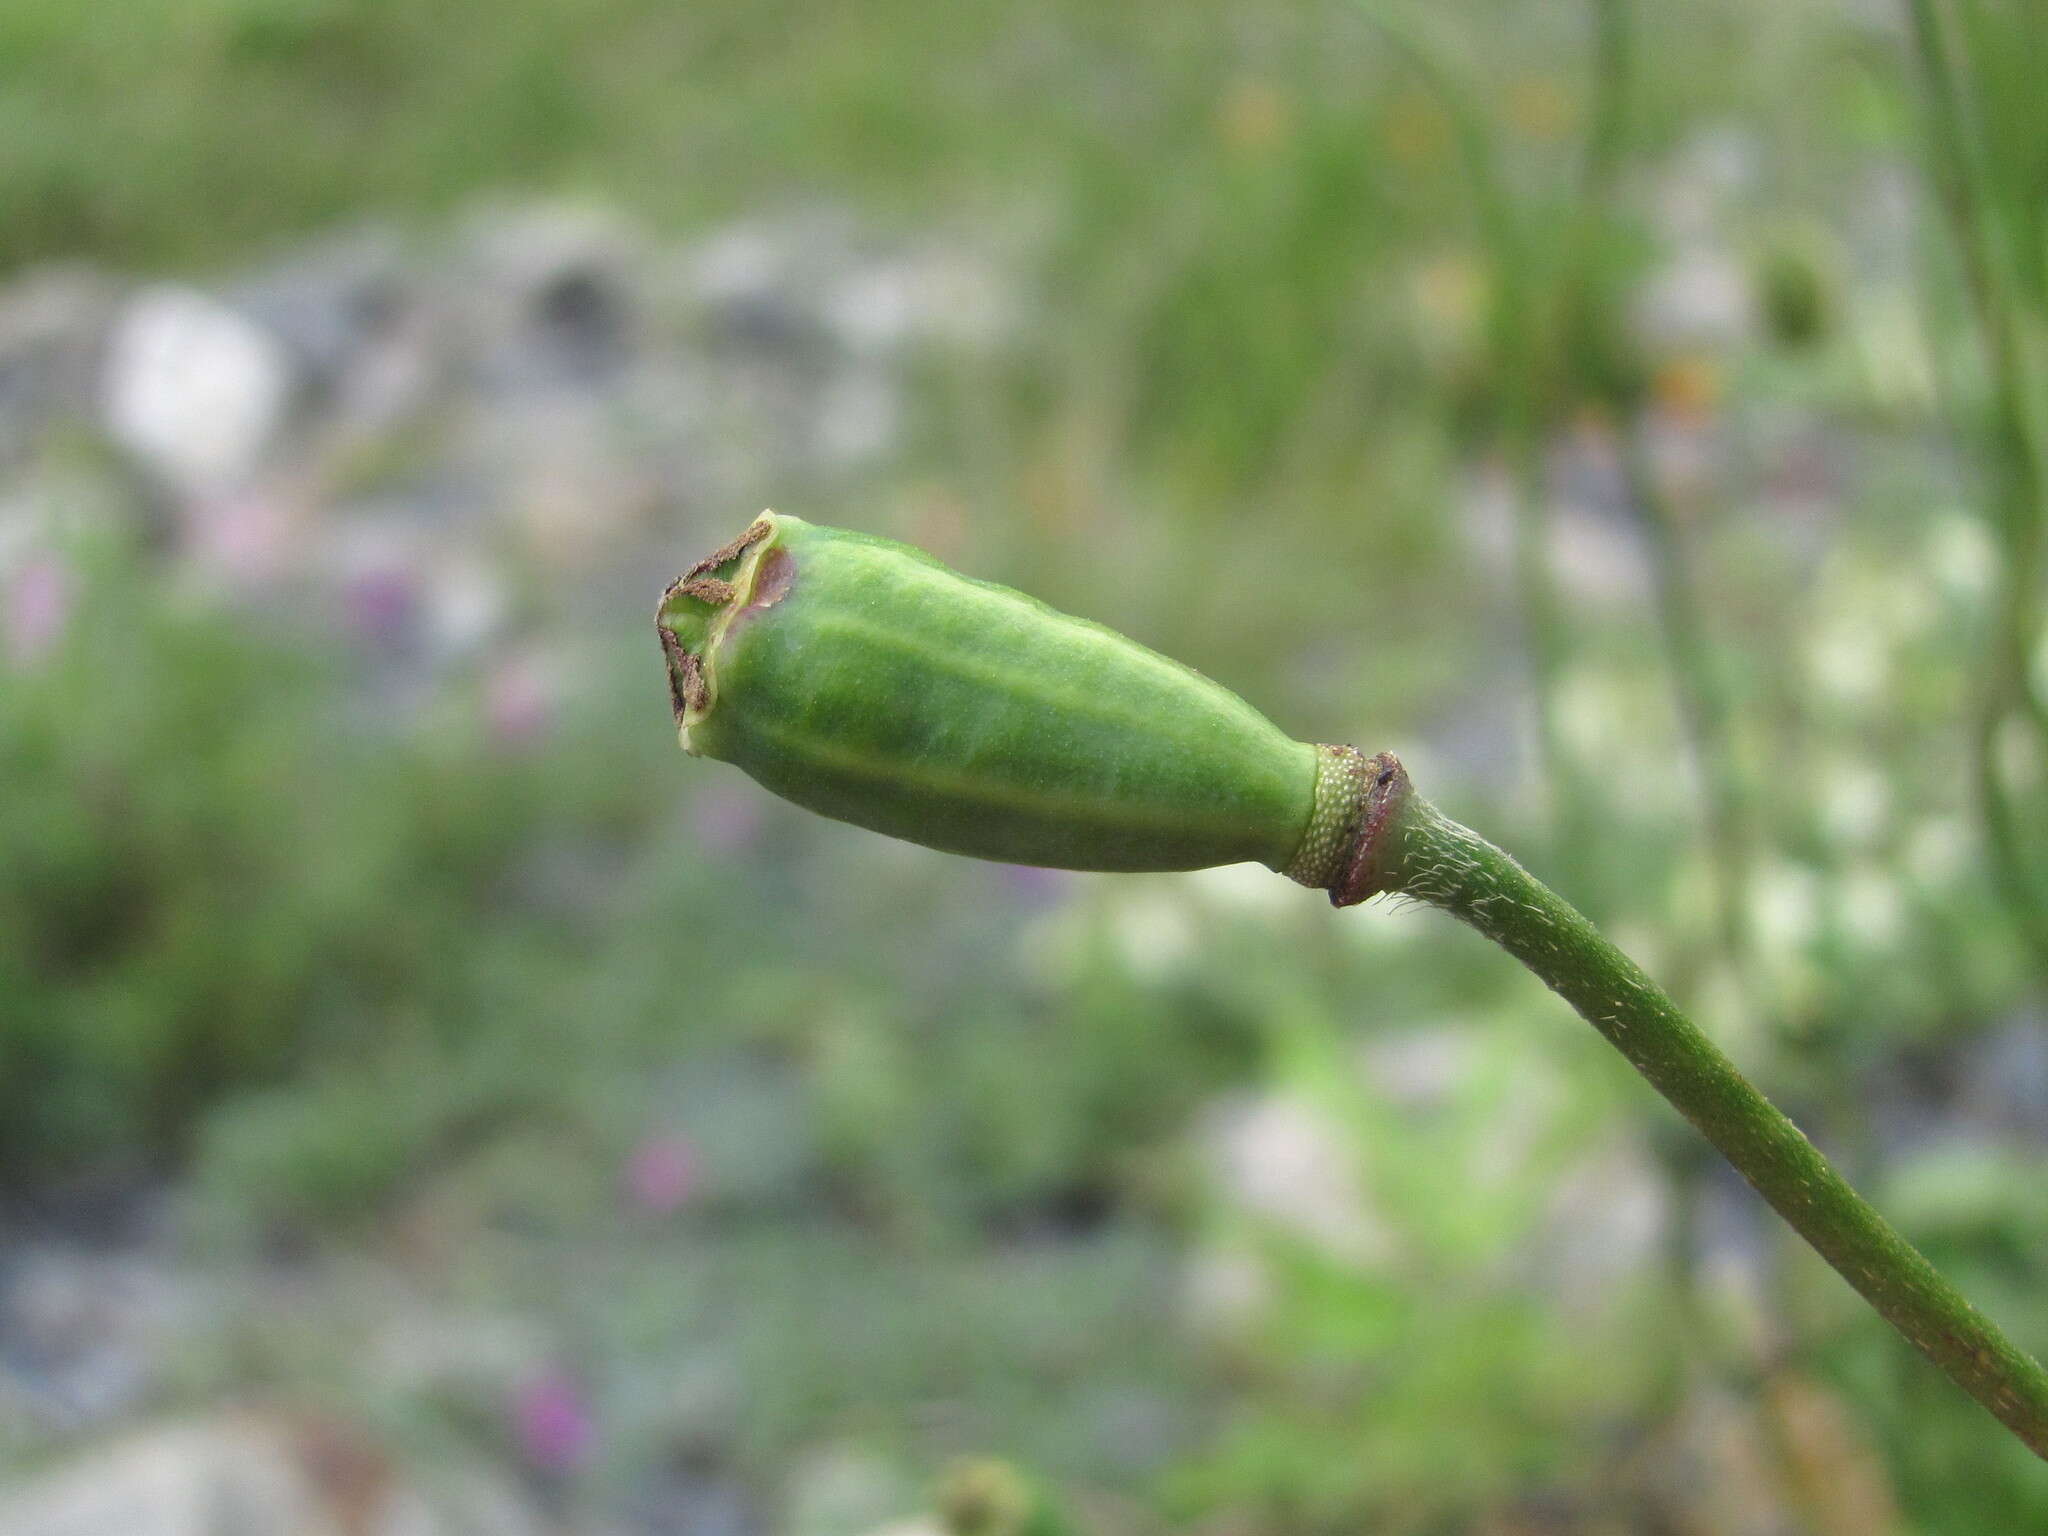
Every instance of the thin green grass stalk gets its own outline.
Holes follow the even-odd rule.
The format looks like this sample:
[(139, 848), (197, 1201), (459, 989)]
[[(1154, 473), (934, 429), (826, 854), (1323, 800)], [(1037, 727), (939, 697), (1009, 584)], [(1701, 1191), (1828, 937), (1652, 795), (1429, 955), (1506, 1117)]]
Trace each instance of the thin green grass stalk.
[(1534, 250), (1503, 183), (1484, 119), (1454, 71), (1430, 42), (1371, 0), (1359, 0), (1366, 19), (1404, 55), (1448, 116), (1474, 205), (1482, 243), (1492, 263), (1495, 296), (1491, 339), (1503, 382), (1502, 436), (1514, 507), (1512, 567), (1531, 679), (1532, 710), (1539, 770), (1549, 805), (1553, 839), (1563, 849), (1588, 845), (1575, 835), (1580, 819), (1576, 781), (1556, 721), (1555, 701), (1567, 651), (1563, 610), (1548, 563), (1548, 484), (1541, 397), (1541, 350), (1535, 318)]
[[(1643, 440), (1642, 423), (1632, 400), (1619, 397), (1608, 402), (1618, 418), (1617, 433), (1623, 478), (1632, 511), (1650, 546), (1655, 604), (1671, 694), (1702, 791), (1703, 833), (1714, 874), (1718, 947), (1745, 994), (1753, 994), (1753, 971), (1745, 905), (1750, 842), (1748, 796), (1734, 748), (1731, 704), (1713, 662), (1704, 603), (1685, 532), (1657, 477)], [(1591, 271), (1595, 237), (1611, 214), (1617, 180), (1627, 152), (1635, 59), (1630, 0), (1595, 0), (1591, 119), (1582, 174), (1574, 279), (1583, 283)], [(1599, 302), (1600, 294), (1582, 294), (1581, 304)]]
[(1592, 107), (1583, 180), (1586, 211), (1597, 214), (1608, 206), (1628, 136), (1635, 56), (1631, 9), (1628, 0), (1594, 0), (1594, 46)]
[(1926, 102), (1925, 117), (1933, 176), (1958, 246), (1991, 379), (1996, 525), (2003, 553), (1987, 644), (1986, 666), (1970, 729), (1974, 791), (1992, 870), (2004, 903), (2042, 974), (2048, 974), (2048, 890), (2026, 853), (2024, 833), (2002, 759), (2002, 739), (2009, 720), (2022, 720), (2038, 745), (2048, 750), (2048, 709), (2031, 679), (2032, 648), (2041, 626), (2040, 601), (2044, 523), (2048, 523), (2048, 402), (2029, 337), (2026, 307), (2010, 264), (2010, 241), (2001, 224), (1999, 202), (1981, 130), (1969, 117), (1964, 79), (1937, 0), (1906, 0)]
[(1658, 621), (1672, 697), (1701, 788), (1703, 831), (1714, 878), (1718, 946), (1744, 993), (1752, 992), (1753, 970), (1746, 901), (1751, 840), (1747, 789), (1734, 751), (1732, 710), (1708, 641), (1706, 616), (1686, 534), (1649, 461), (1639, 421), (1629, 420), (1618, 429), (1625, 484), (1636, 520), (1648, 540)]
[[(1744, 905), (1747, 864), (1740, 788), (1731, 751), (1724, 695), (1715, 687), (1705, 647), (1705, 626), (1684, 539), (1647, 457), (1637, 401), (1624, 385), (1610, 392), (1626, 493), (1652, 550), (1654, 597), (1671, 692), (1698, 778), (1706, 789), (1702, 829), (1715, 880), (1716, 944), (1750, 1009), (1757, 1008)], [(1589, 321), (1610, 297), (1598, 280), (1598, 246), (1613, 216), (1629, 140), (1635, 83), (1636, 54), (1631, 0), (1594, 0), (1589, 122), (1573, 236), (1574, 250), (1563, 280), (1577, 285), (1571, 313)], [(1673, 1226), (1663, 1254), (1670, 1296), (1681, 1325), (1672, 1330), (1671, 1412), (1689, 1385), (1688, 1372), (1703, 1359), (1709, 1312), (1700, 1289), (1692, 1240), (1709, 1164), (1698, 1145), (1658, 1136), (1651, 1144), (1673, 1204)]]

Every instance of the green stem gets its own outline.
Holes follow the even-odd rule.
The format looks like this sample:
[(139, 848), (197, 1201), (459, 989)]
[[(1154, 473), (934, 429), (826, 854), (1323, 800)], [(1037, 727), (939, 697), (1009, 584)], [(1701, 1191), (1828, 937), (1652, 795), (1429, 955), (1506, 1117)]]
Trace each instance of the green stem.
[(1890, 1324), (2044, 1459), (2048, 1461), (2048, 1372), (2017, 1347), (1854, 1190), (1789, 1119), (1747, 1081), (1724, 1053), (1682, 1013), (1643, 971), (1598, 933), (1587, 919), (1498, 848), (1405, 790), (1405, 774), (1380, 771), (1384, 823), (1371, 858), (1378, 888), (1427, 902), (1456, 916), (1513, 955), (1597, 1029)]
[(1593, 102), (1583, 180), (1583, 206), (1590, 215), (1604, 213), (1621, 161), (1627, 135), (1634, 66), (1633, 27), (1628, 0), (1594, 0), (1595, 52), (1592, 79)]
[(1630, 419), (1619, 427), (1620, 452), (1629, 499), (1649, 545), (1659, 621), (1674, 701), (1701, 786), (1707, 847), (1714, 871), (1720, 947), (1746, 990), (1750, 981), (1750, 948), (1744, 899), (1748, 858), (1747, 797), (1735, 755), (1729, 701), (1709, 654), (1704, 610), (1682, 526), (1658, 484), (1642, 440), (1640, 424)]
[(2048, 445), (2044, 445), (2041, 388), (2025, 339), (2022, 305), (2009, 266), (2008, 247), (1999, 223), (1997, 194), (1980, 135), (1965, 113), (1965, 88), (1935, 0), (1910, 0), (1909, 11), (1928, 104), (1928, 124), (1937, 190), (1942, 196), (1963, 260), (1999, 403), (2000, 426), (2025, 489), (2013, 509), (2015, 517), (2038, 525), (2041, 515), (2040, 497), (2048, 470)]
[(2004, 723), (2017, 713), (2040, 741), (2048, 745), (2048, 710), (2032, 684), (2029, 655), (2038, 629), (2044, 522), (2048, 517), (2048, 410), (2035, 359), (2026, 344), (2026, 319), (1998, 219), (1998, 198), (1979, 132), (1967, 115), (1963, 78), (1936, 0), (1909, 0), (1908, 9), (1927, 102), (1926, 118), (1933, 174), (1957, 242), (1990, 373), (1999, 532), (2005, 549), (1987, 662), (1972, 735), (1976, 797), (1993, 873), (2007, 907), (2040, 968), (2048, 972), (2048, 900), (2026, 854), (2011, 791), (1999, 759), (1999, 740)]
[(1576, 786), (1557, 722), (1556, 699), (1565, 662), (1564, 624), (1549, 562), (1548, 514), (1548, 472), (1542, 431), (1532, 399), (1535, 387), (1523, 378), (1527, 365), (1516, 364), (1506, 431), (1513, 505), (1512, 563), (1530, 675), (1537, 762), (1548, 797), (1553, 839), (1565, 848), (1582, 846)]
[[(1683, 526), (1658, 481), (1644, 443), (1640, 415), (1627, 389), (1614, 388), (1606, 402), (1615, 415), (1621, 467), (1631, 509), (1649, 545), (1656, 609), (1672, 696), (1693, 765), (1703, 789), (1704, 837), (1714, 878), (1718, 946), (1746, 994), (1751, 990), (1752, 974), (1744, 902), (1749, 847), (1746, 796), (1734, 750), (1730, 700), (1712, 663), (1705, 612)], [(1591, 111), (1570, 257), (1563, 280), (1572, 286), (1572, 312), (1587, 321), (1616, 298), (1603, 290), (1598, 255), (1605, 228), (1614, 215), (1615, 190), (1628, 144), (1636, 55), (1630, 0), (1593, 0), (1594, 56), (1590, 79)]]
[(1555, 844), (1566, 849), (1586, 846), (1578, 825), (1578, 799), (1556, 719), (1555, 701), (1566, 652), (1563, 613), (1549, 566), (1542, 366), (1534, 290), (1535, 252), (1506, 187), (1485, 122), (1476, 102), (1439, 50), (1373, 0), (1359, 0), (1367, 19), (1402, 53), (1448, 116), (1491, 270), (1494, 295), (1489, 338), (1502, 383), (1501, 437), (1507, 462), (1513, 506), (1512, 568), (1530, 672), (1538, 767), (1548, 797)]
[(1974, 796), (1987, 847), (1990, 870), (2004, 907), (2042, 975), (2048, 976), (2048, 915), (2034, 874), (2022, 852), (2026, 839), (2001, 759), (2001, 734), (2009, 713), (2010, 692), (1996, 679), (2010, 670), (1994, 662), (1994, 680), (1985, 686), (1973, 721), (1971, 739)]

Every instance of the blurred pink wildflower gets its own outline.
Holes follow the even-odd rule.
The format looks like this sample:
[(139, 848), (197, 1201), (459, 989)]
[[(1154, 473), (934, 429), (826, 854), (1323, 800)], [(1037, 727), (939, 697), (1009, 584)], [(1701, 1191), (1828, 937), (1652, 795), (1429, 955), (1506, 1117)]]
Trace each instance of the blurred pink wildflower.
[(1063, 900), (1073, 885), (1071, 872), (1027, 865), (1004, 864), (997, 866), (1001, 880), (1021, 906), (1032, 909), (1056, 906)]
[(184, 510), (184, 539), (187, 552), (201, 570), (241, 586), (258, 586), (277, 579), (287, 571), (296, 556), (301, 529), (301, 514), (282, 493), (245, 488), (230, 494), (194, 499)]
[(4, 595), (4, 633), (6, 658), (13, 669), (24, 670), (38, 662), (59, 644), (70, 618), (75, 599), (74, 583), (68, 567), (55, 556), (44, 554), (32, 556), (7, 579)]
[(623, 1189), (630, 1206), (647, 1216), (662, 1217), (671, 1215), (686, 1203), (697, 1185), (698, 1162), (695, 1147), (684, 1137), (672, 1134), (649, 1137), (630, 1153), (623, 1168)]
[(401, 643), (413, 629), (420, 604), (419, 580), (414, 572), (396, 564), (375, 565), (350, 575), (343, 586), (342, 597), (347, 624), (361, 639), (375, 646), (392, 647)]
[(499, 661), (485, 680), (484, 713), (493, 739), (502, 746), (517, 747), (529, 745), (545, 735), (555, 718), (558, 689), (554, 669), (540, 656), (522, 652)]
[(748, 853), (762, 832), (762, 798), (751, 784), (741, 788), (721, 784), (707, 787), (697, 792), (692, 801), (694, 828), (698, 846), (705, 851), (727, 856)]
[(513, 1429), (518, 1448), (529, 1464), (543, 1473), (558, 1475), (574, 1472), (587, 1462), (595, 1439), (595, 1420), (581, 1385), (571, 1374), (558, 1368), (550, 1368), (526, 1381), (517, 1391), (512, 1407)]

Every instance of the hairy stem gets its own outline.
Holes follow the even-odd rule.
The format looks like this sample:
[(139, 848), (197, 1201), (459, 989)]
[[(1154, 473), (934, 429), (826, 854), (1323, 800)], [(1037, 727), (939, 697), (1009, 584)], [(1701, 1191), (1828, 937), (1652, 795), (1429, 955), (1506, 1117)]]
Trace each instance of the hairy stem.
[(1588, 920), (1499, 849), (1406, 790), (1405, 773), (1384, 754), (1376, 778), (1378, 847), (1370, 851), (1376, 890), (1407, 895), (1453, 914), (1513, 955), (1577, 1011), (1730, 1162), (1779, 1214), (1898, 1331), (2041, 1457), (2048, 1461), (2048, 1373), (1981, 1314), (1837, 1172), (1789, 1119), (1747, 1081), (1727, 1056), (1685, 1016), (1643, 971), (1598, 933)]

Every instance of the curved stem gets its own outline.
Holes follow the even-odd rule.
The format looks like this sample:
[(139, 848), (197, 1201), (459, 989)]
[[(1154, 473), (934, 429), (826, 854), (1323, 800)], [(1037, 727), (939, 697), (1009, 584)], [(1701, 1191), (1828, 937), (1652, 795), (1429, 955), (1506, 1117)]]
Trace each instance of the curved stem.
[(1370, 859), (1377, 889), (1424, 901), (1456, 916), (1517, 958), (1598, 1030), (1889, 1323), (2041, 1457), (2048, 1460), (2048, 1372), (2014, 1344), (1860, 1196), (1787, 1117), (1746, 1080), (1728, 1057), (1686, 1017), (1642, 970), (1599, 934), (1587, 919), (1498, 848), (1405, 790), (1405, 776), (1389, 756), (1381, 758), (1379, 834)]

